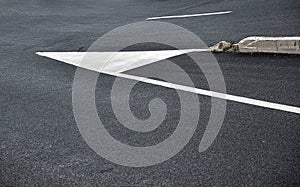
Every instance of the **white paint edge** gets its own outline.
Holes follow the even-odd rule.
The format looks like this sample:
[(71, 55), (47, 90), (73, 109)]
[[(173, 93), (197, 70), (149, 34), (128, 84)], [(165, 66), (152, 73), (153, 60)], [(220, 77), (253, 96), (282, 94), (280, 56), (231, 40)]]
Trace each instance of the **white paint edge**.
[(169, 16), (153, 17), (148, 18), (145, 20), (151, 20), (166, 19), (184, 18), (191, 17), (199, 17), (204, 16), (219, 15), (228, 14), (233, 12), (231, 11), (224, 11), (222, 12), (203, 13), (199, 14), (183, 15), (179, 15)]
[(243, 42), (247, 40), (253, 40), (258, 41), (256, 40), (265, 41), (287, 41), (296, 40), (300, 40), (300, 36), (295, 36), (279, 37), (274, 37), (258, 36), (252, 36), (245, 38), (240, 41), (241, 42)]

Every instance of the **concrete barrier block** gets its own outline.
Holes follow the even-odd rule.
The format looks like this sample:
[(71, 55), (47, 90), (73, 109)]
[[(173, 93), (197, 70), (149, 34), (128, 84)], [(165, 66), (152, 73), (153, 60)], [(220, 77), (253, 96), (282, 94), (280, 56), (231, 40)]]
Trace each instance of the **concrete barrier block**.
[(243, 53), (267, 53), (296, 54), (300, 54), (300, 37), (249, 37), (242, 40), (237, 44), (238, 46), (238, 52)]
[(251, 36), (253, 37), (248, 37), (242, 40), (238, 43), (234, 44), (230, 42), (222, 41), (211, 47), (209, 48), (213, 52), (225, 52), (250, 53), (265, 53), (286, 54), (300, 54), (300, 37), (263, 37)]

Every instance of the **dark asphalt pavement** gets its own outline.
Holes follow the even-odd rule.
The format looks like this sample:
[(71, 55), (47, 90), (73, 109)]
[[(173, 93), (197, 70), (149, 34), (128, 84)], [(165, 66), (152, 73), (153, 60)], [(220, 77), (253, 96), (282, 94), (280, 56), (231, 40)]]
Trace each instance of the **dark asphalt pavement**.
[[(76, 67), (38, 56), (35, 51), (85, 51), (97, 38), (116, 27), (139, 21), (155, 16), (190, 14), (232, 10), (231, 14), (226, 15), (163, 20), (183, 27), (193, 32), (209, 45), (213, 45), (221, 40), (236, 41), (251, 35), (270, 36), (300, 36), (300, 0), (251, 1), (223, 0), (186, 1), (154, 0), (137, 1), (129, 0), (98, 1), (94, 0), (78, 1), (65, 0), (61, 1), (34, 0), (28, 1), (0, 0), (0, 162), (0, 186), (188, 186), (300, 186), (300, 138), (299, 115), (291, 113), (232, 102), (228, 102), (225, 120), (217, 138), (209, 149), (202, 153), (198, 153), (198, 147), (210, 114), (210, 97), (199, 96), (201, 103), (200, 121), (196, 132), (187, 146), (176, 156), (158, 165), (141, 168), (132, 168), (116, 165), (97, 155), (83, 140), (76, 125), (72, 110), (72, 84)], [(241, 96), (300, 107), (300, 56), (293, 55), (245, 54), (215, 54), (223, 73), (228, 93)], [(121, 141), (134, 145), (149, 145), (157, 143), (172, 133), (178, 120), (178, 104), (176, 95), (172, 90), (140, 83), (133, 91), (135, 99), (133, 104), (137, 110), (132, 112), (146, 118), (149, 112), (144, 107), (148, 105), (147, 97), (157, 93), (173, 108), (164, 127), (142, 138), (141, 134), (129, 132), (118, 124), (111, 110), (109, 94), (114, 77), (100, 74), (96, 95), (96, 101), (99, 114), (107, 124), (108, 131)], [(207, 88), (207, 82), (200, 73), (192, 75), (199, 88)], [(176, 62), (186, 62), (185, 70), (192, 70), (185, 55), (170, 59)]]

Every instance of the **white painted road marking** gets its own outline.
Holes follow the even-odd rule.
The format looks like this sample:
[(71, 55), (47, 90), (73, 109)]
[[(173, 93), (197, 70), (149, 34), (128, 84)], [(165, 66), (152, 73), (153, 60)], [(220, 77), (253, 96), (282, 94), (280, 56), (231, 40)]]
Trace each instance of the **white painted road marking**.
[(191, 17), (209, 16), (214, 15), (219, 15), (232, 13), (232, 11), (225, 11), (224, 12), (220, 12), (204, 13), (198, 14), (184, 15), (180, 15), (168, 16), (154, 17), (148, 18), (145, 20), (151, 20), (166, 19), (184, 18)]
[[(249, 98), (227, 94), (185, 86), (166, 82), (122, 73), (121, 72), (125, 71), (139, 67), (172, 57), (181, 55), (187, 53), (198, 51), (199, 52), (208, 51), (208, 49), (189, 49), (187, 50), (177, 50), (155, 51), (155, 54), (153, 51), (127, 52), (117, 52), (121, 54), (113, 52), (88, 52), (92, 54), (86, 55), (86, 52), (37, 52), (38, 55), (47, 57), (83, 68), (114, 76), (138, 81), (151, 84), (165, 87), (189, 92), (193, 93), (227, 100), (267, 108), (300, 114), (300, 108), (298, 107), (280, 104), (264, 101)], [(84, 56), (91, 56), (95, 61), (90, 64), (83, 63), (85, 64), (80, 63)], [(140, 60), (143, 59), (141, 56), (146, 56), (152, 59), (145, 62), (139, 61), (143, 65), (137, 64), (135, 58)], [(112, 66), (107, 66), (108, 68), (104, 67), (106, 61), (112, 59)], [(114, 57), (122, 61), (114, 61)], [(157, 57), (160, 55), (160, 51), (163, 57)], [(97, 60), (101, 59), (102, 64)], [(168, 56), (167, 53), (171, 53)], [(121, 56), (124, 59), (120, 59)]]
[[(123, 72), (128, 70), (133, 69), (165, 59), (184, 54), (194, 52), (199, 52), (210, 51), (210, 49), (187, 49), (183, 50), (171, 50), (149, 51), (141, 51), (107, 52), (88, 52), (88, 55), (86, 55), (86, 52), (37, 52), (36, 54), (61, 61), (76, 66), (95, 71), (118, 72)], [(110, 64), (105, 64), (108, 60)], [(80, 63), (84, 60), (84, 64)]]
[(264, 101), (249, 98), (227, 94), (212, 91), (181, 85), (171, 83), (152, 79), (137, 76), (120, 73), (102, 72), (103, 73), (119, 77), (138, 81), (151, 84), (165, 87), (193, 93), (212, 97), (226, 100), (231, 101), (258, 106), (262, 107), (267, 108), (289, 112), (300, 114), (300, 108), (298, 107), (291, 106), (280, 104)]

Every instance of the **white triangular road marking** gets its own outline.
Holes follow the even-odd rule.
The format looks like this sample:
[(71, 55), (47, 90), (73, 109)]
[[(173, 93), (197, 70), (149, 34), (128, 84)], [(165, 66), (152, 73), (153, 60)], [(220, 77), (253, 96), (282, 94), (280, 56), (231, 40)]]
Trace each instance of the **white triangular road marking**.
[(118, 52), (37, 52), (38, 55), (46, 57), (67, 63), (73, 65), (87, 69), (99, 72), (101, 71), (118, 73), (126, 71), (146, 65), (160, 61), (166, 59), (184, 54), (194, 52), (198, 52), (209, 51), (209, 49), (186, 49), (184, 50), (172, 50), (150, 51), (128, 51), (122, 52), (124, 51)]
[(153, 51), (144, 51), (122, 52), (37, 52), (38, 55), (47, 57), (83, 68), (123, 78), (134, 80), (151, 84), (184, 91), (217, 98), (247, 104), (268, 108), (278, 110), (290, 112), (300, 114), (300, 107), (291, 106), (269, 102), (227, 94), (185, 86), (152, 79), (121, 73), (122, 72), (139, 67), (169, 58), (192, 52), (199, 52), (208, 51), (208, 49), (188, 49), (186, 50), (175, 50)]

